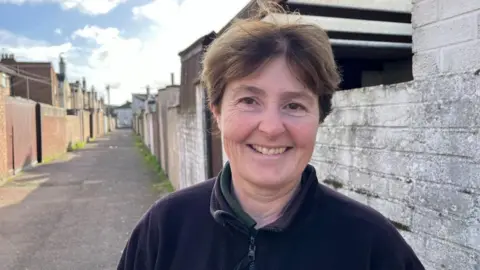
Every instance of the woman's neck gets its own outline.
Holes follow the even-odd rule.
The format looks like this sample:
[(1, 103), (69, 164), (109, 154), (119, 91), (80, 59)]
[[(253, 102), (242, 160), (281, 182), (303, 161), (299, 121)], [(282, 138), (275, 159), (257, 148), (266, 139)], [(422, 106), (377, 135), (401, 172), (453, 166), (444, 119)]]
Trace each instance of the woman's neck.
[(274, 222), (282, 216), (285, 207), (296, 193), (299, 186), (300, 181), (294, 181), (283, 187), (273, 190), (258, 187), (246, 181), (234, 181), (235, 177), (232, 177), (233, 193), (236, 197), (244, 211), (257, 223), (256, 228), (258, 229)]

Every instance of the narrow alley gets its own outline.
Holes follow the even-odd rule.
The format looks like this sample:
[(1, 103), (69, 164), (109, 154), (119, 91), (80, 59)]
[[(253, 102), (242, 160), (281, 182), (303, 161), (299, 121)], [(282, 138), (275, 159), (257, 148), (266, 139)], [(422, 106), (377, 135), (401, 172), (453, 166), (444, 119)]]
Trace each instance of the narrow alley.
[(135, 145), (133, 134), (130, 130), (119, 130), (97, 140), (81, 150), (67, 154), (65, 158), (39, 166), (20, 175), (0, 189), (0, 261), (2, 270), (21, 270), (90, 269), (115, 269), (125, 243), (132, 228), (149, 206), (161, 195), (153, 190), (152, 183), (155, 173), (148, 168)]

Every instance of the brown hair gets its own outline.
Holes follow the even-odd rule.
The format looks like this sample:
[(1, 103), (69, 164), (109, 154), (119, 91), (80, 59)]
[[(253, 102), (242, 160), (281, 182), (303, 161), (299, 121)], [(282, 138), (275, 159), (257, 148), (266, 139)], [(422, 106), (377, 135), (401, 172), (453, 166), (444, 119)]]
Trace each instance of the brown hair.
[(284, 56), (292, 71), (304, 85), (319, 97), (320, 115), (320, 122), (327, 116), (331, 108), (331, 98), (340, 83), (340, 78), (327, 34), (323, 29), (316, 25), (293, 22), (282, 23), (262, 21), (261, 18), (269, 14), (289, 14), (282, 8), (274, 3), (264, 4), (259, 3), (260, 8), (256, 16), (248, 19), (237, 20), (232, 23), (227, 30), (214, 40), (204, 54), (201, 80), (207, 90), (210, 106), (219, 109), (226, 86), (232, 81), (246, 77), (265, 65), (268, 61), (280, 56)]

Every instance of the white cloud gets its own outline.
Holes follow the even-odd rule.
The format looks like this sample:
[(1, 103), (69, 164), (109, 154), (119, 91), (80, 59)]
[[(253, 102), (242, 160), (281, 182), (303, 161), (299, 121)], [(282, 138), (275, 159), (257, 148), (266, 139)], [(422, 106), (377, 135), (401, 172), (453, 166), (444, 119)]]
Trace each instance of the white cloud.
[(88, 14), (95, 15), (105, 14), (109, 12), (119, 5), (128, 0), (0, 0), (0, 4), (3, 3), (11, 3), (21, 5), (27, 3), (32, 3), (36, 4), (45, 3), (59, 3), (63, 8), (67, 10), (76, 8), (83, 12)]
[[(133, 8), (132, 12), (134, 17), (141, 22), (145, 22), (143, 30), (133, 37), (125, 37), (120, 30), (114, 27), (104, 28), (93, 25), (88, 25), (73, 32), (71, 36), (71, 43), (59, 44), (48, 44), (44, 42), (36, 42), (18, 37), (10, 40), (9, 44), (30, 44), (22, 51), (15, 51), (23, 54), (28, 58), (37, 59), (43, 55), (53, 56), (55, 64), (60, 52), (66, 52), (67, 70), (70, 79), (79, 79), (84, 75), (87, 79), (87, 84), (96, 86), (96, 89), (103, 90), (107, 83), (118, 83), (120, 88), (112, 90), (111, 101), (116, 104), (122, 103), (131, 98), (131, 93), (145, 91), (145, 86), (149, 85), (155, 88), (162, 87), (170, 82), (170, 73), (174, 72), (176, 84), (180, 83), (180, 61), (178, 53), (202, 36), (212, 31), (219, 31), (249, 0), (184, 0), (181, 6), (177, 4), (178, 0), (157, 0), (145, 5)], [(35, 48), (43, 48), (43, 51), (38, 50), (28, 51), (28, 47)], [(88, 45), (79, 47), (79, 43)], [(2, 39), (0, 34), (0, 47)]]
[(7, 52), (15, 54), (19, 60), (47, 61), (52, 61), (58, 59), (58, 56), (62, 53), (66, 54), (73, 53), (75, 50), (71, 42), (55, 45), (51, 45), (44, 41), (40, 41), (32, 40), (22, 36), (18, 36), (8, 31), (0, 29), (0, 48), (5, 49)]
[(62, 29), (58, 28), (57, 27), (54, 31), (55, 34), (60, 35), (62, 34)]

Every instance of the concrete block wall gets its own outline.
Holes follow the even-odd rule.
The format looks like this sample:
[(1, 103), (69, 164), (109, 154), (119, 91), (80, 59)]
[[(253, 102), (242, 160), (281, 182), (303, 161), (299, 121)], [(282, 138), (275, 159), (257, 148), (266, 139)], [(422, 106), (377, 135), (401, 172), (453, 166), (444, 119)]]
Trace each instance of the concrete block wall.
[(190, 113), (182, 113), (178, 115), (179, 124), (178, 129), (179, 160), (180, 176), (180, 188), (184, 188), (206, 180), (206, 161), (204, 157), (205, 155), (200, 151), (202, 150), (201, 146), (204, 142), (201, 141), (201, 135), (204, 130), (198, 130), (197, 119), (196, 112)]
[(414, 78), (420, 78), (435, 74), (444, 73), (452, 73), (480, 69), (480, 0), (460, 0), (456, 1), (448, 0), (413, 0), (412, 21), (412, 25), (414, 29), (413, 36), (413, 50), (415, 54), (413, 60), (413, 70)]
[(166, 123), (168, 132), (167, 136), (168, 144), (168, 149), (167, 147), (168, 155), (168, 167), (166, 170), (168, 177), (174, 188), (176, 190), (180, 188), (180, 180), (179, 182), (180, 174), (180, 168), (182, 168), (180, 161), (179, 140), (178, 124), (179, 114), (178, 106), (172, 106), (167, 108), (167, 116), (168, 122)]
[(318, 130), (316, 148), (311, 162), (317, 169), (319, 178), (326, 184), (349, 196), (378, 210), (392, 221), (417, 253), (428, 269), (451, 269), (476, 270), (480, 268), (480, 131), (480, 77), (470, 73), (438, 76), (395, 85), (381, 86), (337, 92), (333, 99), (334, 109)]

